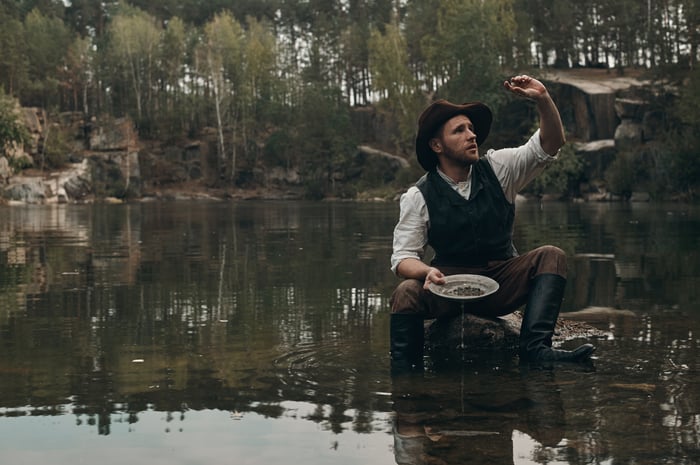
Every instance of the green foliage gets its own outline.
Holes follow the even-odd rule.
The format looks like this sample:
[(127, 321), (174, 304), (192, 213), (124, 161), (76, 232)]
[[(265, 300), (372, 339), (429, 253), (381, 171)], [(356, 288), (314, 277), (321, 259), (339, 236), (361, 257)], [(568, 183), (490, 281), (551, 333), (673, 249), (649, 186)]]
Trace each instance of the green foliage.
[(29, 142), (29, 134), (26, 128), (22, 122), (17, 112), (17, 102), (5, 94), (0, 86), (0, 155), (5, 156), (10, 148), (15, 144), (23, 144)]
[(647, 191), (657, 198), (681, 197), (688, 199), (695, 199), (700, 188), (700, 165), (697, 160), (700, 143), (700, 73), (696, 70), (689, 74), (674, 104), (667, 101), (667, 96), (661, 95), (656, 105), (663, 109), (666, 121), (661, 126), (661, 121), (657, 122), (657, 136), (655, 141), (650, 141), (641, 146), (634, 152), (622, 152), (617, 155), (615, 160), (608, 169), (605, 175), (609, 190), (613, 193), (627, 198), (635, 191)]
[(448, 99), (459, 101), (478, 100), (494, 103), (495, 88), (500, 82), (500, 57), (505, 52), (504, 48), (509, 47), (509, 40), (515, 29), (514, 19), (511, 2), (506, 0), (483, 2), (479, 0), (444, 0), (440, 6), (436, 34), (424, 36), (423, 49), (429, 69), (436, 70), (436, 78), (444, 82), (443, 89), (438, 89), (440, 95)]
[(416, 90), (415, 81), (408, 67), (408, 58), (406, 42), (397, 24), (389, 24), (384, 29), (383, 34), (378, 28), (371, 31), (369, 42), (369, 65), (374, 79), (373, 84), (375, 90), (384, 94), (388, 100), (399, 100), (396, 106), (400, 108), (400, 97), (404, 94), (412, 95)]
[(315, 198), (339, 195), (335, 181), (342, 177), (356, 146), (356, 142), (352, 136), (349, 108), (343, 102), (338, 89), (328, 89), (309, 87), (304, 92), (295, 123), (296, 131), (294, 142), (294, 149), (299, 155), (301, 162), (301, 171), (308, 189), (308, 197)]
[(32, 106), (53, 107), (59, 103), (59, 84), (60, 80), (58, 74), (72, 39), (69, 30), (60, 18), (51, 16), (46, 16), (35, 8), (27, 16), (25, 20), (25, 31), (24, 38), (28, 67), (27, 77), (29, 81), (25, 87), (26, 91), (25, 99)]
[(296, 161), (296, 157), (294, 157), (293, 145), (293, 140), (289, 131), (282, 129), (274, 132), (266, 139), (265, 146), (263, 151), (265, 163), (269, 166), (283, 166), (289, 169)]
[(57, 125), (52, 125), (46, 133), (46, 137), (44, 143), (44, 151), (42, 155), (42, 160), (41, 167), (45, 169), (58, 169), (64, 167), (68, 161), (71, 149), (69, 144), (70, 136), (66, 131), (62, 129)]
[(552, 194), (562, 197), (570, 197), (578, 195), (579, 186), (583, 173), (583, 162), (575, 153), (571, 144), (565, 144), (560, 151), (558, 160), (549, 164), (539, 176), (537, 176), (528, 187), (526, 191), (537, 195)]
[(652, 175), (653, 187), (659, 197), (667, 197), (674, 194), (679, 194), (689, 200), (697, 198), (700, 191), (700, 165), (697, 160), (700, 143), (700, 133), (690, 125), (679, 130), (668, 132), (662, 143), (654, 146), (651, 155), (654, 163), (645, 170)]
[(677, 115), (681, 122), (696, 130), (700, 130), (700, 68), (697, 68), (688, 74), (687, 84), (682, 87), (676, 108)]
[(399, 154), (412, 145), (412, 141), (415, 136), (415, 115), (420, 112), (424, 103), (417, 81), (412, 74), (408, 66), (408, 54), (406, 42), (397, 25), (391, 24), (386, 26), (383, 33), (376, 29), (371, 32), (369, 43), (369, 66), (374, 78), (374, 88), (384, 96), (378, 107), (379, 111), (389, 115), (396, 123), (396, 136), (392, 139)]
[(156, 19), (139, 10), (131, 8), (125, 8), (112, 19), (109, 28), (109, 53), (107, 59), (112, 66), (112, 72), (109, 77), (113, 80), (116, 87), (121, 90), (117, 103), (122, 111), (129, 112), (140, 127), (151, 127), (148, 120), (152, 108), (154, 83), (154, 79), (157, 74), (156, 58), (160, 42), (161, 32)]
[(22, 22), (17, 19), (4, 14), (0, 11), (0, 48), (3, 51), (0, 54), (0, 86), (7, 92), (12, 94), (20, 90), (26, 80), (27, 72), (27, 57), (25, 52), (24, 29)]
[(640, 153), (634, 152), (624, 151), (617, 154), (615, 159), (608, 168), (605, 173), (605, 179), (608, 191), (623, 198), (629, 199), (633, 192), (641, 190), (641, 187), (646, 183), (645, 174), (647, 170), (644, 163), (642, 162), (643, 158)]

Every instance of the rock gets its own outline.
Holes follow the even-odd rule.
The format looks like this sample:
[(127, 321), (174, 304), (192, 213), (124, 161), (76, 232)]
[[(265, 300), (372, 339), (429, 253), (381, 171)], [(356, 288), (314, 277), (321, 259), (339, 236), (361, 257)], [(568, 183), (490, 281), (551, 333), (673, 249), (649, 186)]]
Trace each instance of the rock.
[(101, 153), (92, 155), (89, 160), (92, 174), (92, 183), (96, 195), (103, 197), (110, 196), (119, 198), (141, 196), (141, 182), (138, 158), (138, 152), (114, 152), (112, 153)]
[(66, 203), (74, 201), (83, 201), (92, 194), (91, 171), (88, 160), (84, 160), (82, 163), (70, 165), (63, 170), (42, 176), (15, 176), (10, 179), (8, 185), (3, 191), (3, 197), (11, 203), (33, 204), (56, 203)]
[(615, 105), (619, 95), (625, 91), (645, 85), (649, 82), (630, 76), (612, 76), (605, 70), (584, 70), (560, 72), (549, 70), (542, 75), (558, 105), (566, 127), (572, 132), (574, 137), (584, 141), (613, 138), (619, 120)]
[(8, 161), (6, 157), (2, 156), (0, 159), (0, 183), (6, 183), (13, 174)]
[(90, 127), (89, 131), (89, 141), (88, 146), (90, 150), (97, 151), (130, 151), (137, 147), (138, 139), (133, 122), (127, 118), (119, 118), (112, 121), (98, 122)]
[(601, 140), (597, 140), (585, 143), (576, 143), (573, 145), (575, 154), (584, 160), (584, 178), (590, 180), (599, 180), (604, 179), (605, 172), (609, 166), (615, 159), (617, 152), (614, 139), (605, 139)]
[(89, 197), (92, 193), (92, 182), (89, 169), (88, 168), (88, 161), (84, 160), (81, 164), (81, 169), (76, 171), (66, 178), (63, 183), (63, 187), (68, 201), (82, 201)]
[(264, 174), (268, 182), (277, 183), (296, 185), (301, 183), (301, 177), (299, 173), (296, 169), (286, 169), (282, 167), (274, 167)]
[(587, 253), (574, 254), (570, 261), (568, 281), (570, 293), (566, 298), (572, 308), (580, 308), (591, 305), (606, 307), (615, 306), (618, 281), (618, 267), (615, 260), (615, 256), (611, 254)]
[(627, 119), (622, 121), (615, 131), (615, 144), (617, 148), (622, 150), (637, 147), (642, 143), (642, 128), (641, 124), (629, 119)]
[[(516, 351), (518, 347), (522, 315), (519, 311), (511, 314), (495, 318), (487, 318), (468, 314), (460, 315), (450, 318), (434, 320), (426, 327), (426, 347), (429, 351), (447, 353), (462, 350), (476, 350), (491, 349), (507, 351)], [(558, 319), (553, 340), (553, 346), (559, 346), (566, 341), (579, 338), (606, 337), (607, 333), (585, 322), (568, 318), (568, 313)]]
[(22, 117), (26, 127), (28, 131), (32, 134), (41, 134), (44, 130), (44, 123), (46, 120), (46, 112), (40, 108), (34, 107), (22, 107)]
[(372, 157), (381, 157), (389, 161), (396, 166), (396, 169), (407, 168), (410, 166), (408, 160), (402, 157), (377, 149), (371, 147), (367, 145), (358, 145), (358, 151), (363, 154)]
[(580, 140), (587, 141), (612, 138), (616, 127), (619, 121), (614, 109), (615, 91), (606, 87), (592, 88), (588, 86), (582, 86), (556, 80), (551, 80), (546, 83), (555, 100), (559, 104), (561, 117), (566, 127), (571, 131), (573, 136)]
[(10, 201), (33, 204), (43, 203), (47, 197), (46, 186), (41, 178), (24, 178), (13, 180), (13, 183), (4, 189), (3, 194), (4, 198)]
[(455, 317), (435, 320), (427, 327), (426, 338), (428, 349), (435, 351), (445, 351), (482, 349), (488, 347), (503, 349), (512, 349), (517, 347), (519, 336), (519, 329), (521, 320), (517, 315), (512, 314), (497, 318), (485, 318), (466, 313)]
[(642, 100), (623, 98), (616, 98), (614, 106), (618, 117), (623, 120), (626, 119), (641, 120), (648, 103)]

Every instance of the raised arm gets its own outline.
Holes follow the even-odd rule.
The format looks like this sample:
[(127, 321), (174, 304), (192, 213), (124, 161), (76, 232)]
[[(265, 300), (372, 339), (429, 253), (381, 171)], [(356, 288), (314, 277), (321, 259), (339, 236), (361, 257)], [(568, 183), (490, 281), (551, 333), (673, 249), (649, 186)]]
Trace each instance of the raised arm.
[(563, 146), (566, 140), (563, 126), (558, 109), (555, 104), (545, 86), (538, 80), (526, 75), (519, 75), (511, 78), (504, 82), (504, 86), (507, 90), (535, 101), (539, 116), (540, 124), (540, 139), (542, 147), (549, 155), (555, 155), (559, 149)]

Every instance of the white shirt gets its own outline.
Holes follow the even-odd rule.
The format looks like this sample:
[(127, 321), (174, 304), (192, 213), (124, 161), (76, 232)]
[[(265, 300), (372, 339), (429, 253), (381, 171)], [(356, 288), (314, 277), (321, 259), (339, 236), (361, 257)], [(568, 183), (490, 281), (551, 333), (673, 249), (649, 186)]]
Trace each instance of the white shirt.
[[(538, 129), (525, 144), (519, 147), (496, 150), (490, 149), (484, 157), (490, 164), (505, 193), (506, 198), (510, 203), (514, 203), (518, 192), (542, 172), (546, 165), (557, 158), (557, 155), (551, 156), (544, 151), (540, 142)], [(429, 217), (426, 204), (422, 194), (414, 184), (400, 197), (400, 216), (393, 235), (393, 252), (391, 258), (391, 270), (396, 273), (399, 262), (407, 258), (422, 259), (426, 251), (429, 222)], [(438, 169), (437, 171), (448, 183), (451, 187), (466, 199), (471, 195), (471, 170), (467, 181), (456, 183)]]

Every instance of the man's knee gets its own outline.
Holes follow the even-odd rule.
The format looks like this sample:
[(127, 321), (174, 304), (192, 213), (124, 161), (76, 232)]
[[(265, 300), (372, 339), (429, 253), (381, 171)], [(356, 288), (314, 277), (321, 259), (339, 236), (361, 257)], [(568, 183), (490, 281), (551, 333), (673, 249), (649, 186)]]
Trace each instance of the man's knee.
[(564, 251), (558, 247), (551, 245), (544, 245), (534, 250), (537, 256), (536, 261), (537, 265), (536, 268), (535, 275), (547, 273), (556, 274), (566, 278), (567, 274), (567, 264), (566, 255)]
[(396, 287), (390, 299), (391, 313), (422, 313), (423, 297), (424, 292), (422, 282), (414, 279), (405, 279)]

